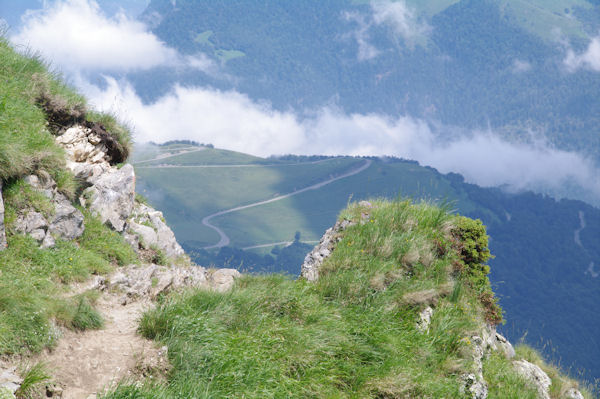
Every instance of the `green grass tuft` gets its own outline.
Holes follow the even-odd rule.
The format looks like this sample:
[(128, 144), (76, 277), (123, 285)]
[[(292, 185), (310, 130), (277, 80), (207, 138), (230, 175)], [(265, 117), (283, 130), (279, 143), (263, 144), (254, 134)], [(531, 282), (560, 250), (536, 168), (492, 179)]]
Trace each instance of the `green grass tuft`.
[(41, 385), (50, 381), (51, 378), (46, 366), (42, 363), (37, 363), (29, 367), (26, 367), (20, 374), (22, 375), (23, 381), (15, 394), (17, 399), (31, 399), (39, 397), (36, 393), (37, 393)]
[(79, 299), (76, 311), (71, 322), (72, 327), (78, 330), (98, 329), (102, 327), (104, 323), (104, 321), (101, 315), (97, 310), (93, 308), (88, 299), (84, 297), (79, 298)]
[(79, 242), (83, 248), (92, 252), (100, 256), (105, 260), (120, 266), (138, 262), (137, 255), (130, 245), (123, 240), (122, 236), (104, 225), (98, 218), (92, 216), (88, 210), (80, 209), (85, 217), (85, 230), (83, 234), (79, 239)]

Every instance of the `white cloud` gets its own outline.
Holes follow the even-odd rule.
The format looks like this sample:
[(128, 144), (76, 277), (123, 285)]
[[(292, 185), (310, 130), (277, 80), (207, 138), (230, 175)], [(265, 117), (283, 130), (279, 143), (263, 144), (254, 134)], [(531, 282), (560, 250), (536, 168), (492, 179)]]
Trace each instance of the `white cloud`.
[(272, 153), (297, 152), (303, 148), (304, 140), (302, 128), (295, 115), (272, 110), (269, 106), (255, 103), (245, 95), (232, 91), (226, 92), (210, 89), (188, 88), (176, 86), (171, 93), (148, 105), (143, 104), (130, 85), (121, 84), (112, 78), (107, 78), (108, 85), (105, 91), (93, 86), (83, 87), (93, 105), (100, 109), (115, 112), (124, 119), (133, 122), (136, 141), (154, 141), (158, 142), (174, 139), (190, 139), (213, 144), (218, 147), (241, 151), (254, 154), (267, 155)]
[(406, 42), (412, 43), (417, 37), (425, 35), (430, 31), (430, 27), (418, 19), (415, 11), (406, 6), (404, 1), (376, 0), (371, 2), (374, 23), (378, 25), (388, 25), (396, 35), (401, 36)]
[(378, 0), (374, 0), (370, 2), (371, 11), (370, 15), (366, 16), (357, 12), (345, 12), (341, 15), (345, 20), (356, 23), (357, 28), (348, 35), (352, 37), (356, 40), (358, 47), (357, 57), (359, 61), (369, 60), (378, 56), (381, 52), (374, 45), (370, 43), (370, 31), (373, 26), (385, 26), (390, 30), (396, 43), (398, 38), (402, 38), (406, 46), (412, 48), (417, 40), (429, 34), (431, 28), (425, 23), (419, 20), (415, 12), (411, 9), (402, 1)]
[(380, 51), (373, 46), (369, 41), (369, 31), (371, 24), (366, 22), (364, 16), (355, 12), (346, 12), (342, 14), (346, 21), (354, 22), (358, 25), (357, 29), (351, 32), (351, 36), (356, 40), (358, 47), (358, 52), (357, 56), (359, 61), (363, 61), (375, 58), (380, 54)]
[(108, 110), (125, 110), (126, 119), (135, 121), (136, 140), (160, 142), (173, 139), (190, 139), (229, 149), (261, 156), (290, 153), (302, 154), (353, 155), (390, 155), (417, 160), (423, 164), (434, 167), (444, 173), (455, 172), (462, 174), (467, 181), (484, 186), (506, 186), (511, 189), (540, 188), (559, 191), (567, 183), (575, 183), (590, 190), (597, 200), (600, 196), (600, 172), (591, 161), (576, 153), (555, 149), (541, 140), (530, 144), (516, 144), (508, 142), (489, 132), (473, 132), (473, 136), (462, 136), (449, 141), (440, 141), (424, 121), (406, 116), (395, 118), (374, 114), (345, 114), (336, 108), (326, 107), (302, 117), (292, 112), (275, 111), (267, 104), (256, 103), (243, 94), (231, 91), (226, 92), (209, 89), (176, 87), (171, 93), (148, 105), (144, 105), (129, 85), (109, 79), (107, 89), (103, 91), (90, 85), (86, 91), (99, 107)]
[(518, 73), (522, 73), (530, 71), (532, 68), (531, 64), (529, 62), (518, 59), (514, 59), (512, 67), (512, 72), (518, 74)]
[(578, 69), (581, 68), (589, 69), (595, 71), (600, 72), (600, 36), (591, 39), (586, 51), (581, 54), (577, 54), (569, 47), (567, 50), (567, 54), (564, 63), (569, 71), (573, 72)]
[(45, 58), (66, 71), (126, 71), (152, 68), (164, 65), (171, 66), (190, 65), (201, 70), (212, 66), (204, 59), (200, 58), (191, 64), (175, 50), (167, 46), (151, 33), (143, 23), (129, 18), (124, 13), (119, 13), (112, 17), (106, 16), (94, 0), (60, 0), (45, 4), (43, 9), (27, 12), (22, 18), (22, 28), (12, 39), (14, 43), (25, 46), (41, 53)]

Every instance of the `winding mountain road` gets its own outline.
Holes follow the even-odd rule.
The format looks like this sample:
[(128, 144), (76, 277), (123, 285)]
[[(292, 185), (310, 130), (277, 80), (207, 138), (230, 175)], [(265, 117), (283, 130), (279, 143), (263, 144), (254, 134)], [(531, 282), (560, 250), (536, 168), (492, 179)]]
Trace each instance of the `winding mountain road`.
[(235, 212), (254, 207), (267, 204), (285, 199), (302, 193), (311, 190), (315, 190), (327, 185), (335, 181), (356, 175), (369, 168), (373, 161), (367, 159), (360, 167), (351, 170), (343, 174), (304, 188), (293, 191), (289, 193), (266, 200), (217, 212), (207, 216), (202, 219), (202, 224), (216, 231), (220, 235), (220, 240), (215, 244), (203, 248), (205, 249), (220, 248), (229, 245), (230, 240), (223, 230), (216, 226), (210, 223), (210, 220), (216, 217)]

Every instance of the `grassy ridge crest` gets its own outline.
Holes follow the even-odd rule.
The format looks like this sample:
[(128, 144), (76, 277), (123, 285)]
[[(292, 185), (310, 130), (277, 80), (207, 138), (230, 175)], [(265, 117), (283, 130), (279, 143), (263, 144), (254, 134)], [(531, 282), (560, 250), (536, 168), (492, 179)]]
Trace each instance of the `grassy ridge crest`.
[[(155, 309), (145, 314), (140, 325), (141, 334), (168, 346), (173, 369), (167, 383), (159, 384), (149, 381), (144, 386), (123, 384), (103, 398), (198, 398), (241, 397), (250, 398), (281, 397), (352, 398), (467, 397), (461, 391), (461, 376), (473, 370), (469, 339), (487, 323), (490, 304), (481, 300), (481, 293), (491, 292), (483, 263), (488, 258), (485, 230), (479, 221), (465, 223), (466, 218), (450, 214), (447, 210), (428, 203), (412, 204), (408, 201), (373, 201), (371, 208), (352, 203), (339, 217), (355, 223), (340, 233), (340, 240), (331, 256), (324, 261), (318, 282), (313, 283), (283, 275), (248, 275), (239, 280), (232, 291), (224, 294), (194, 290), (168, 297)], [(537, 398), (537, 392), (511, 368), (510, 361), (498, 353), (486, 359), (484, 373), (493, 398)], [(427, 332), (418, 329), (419, 314), (427, 305), (435, 309)], [(556, 386), (573, 382), (555, 372)]]

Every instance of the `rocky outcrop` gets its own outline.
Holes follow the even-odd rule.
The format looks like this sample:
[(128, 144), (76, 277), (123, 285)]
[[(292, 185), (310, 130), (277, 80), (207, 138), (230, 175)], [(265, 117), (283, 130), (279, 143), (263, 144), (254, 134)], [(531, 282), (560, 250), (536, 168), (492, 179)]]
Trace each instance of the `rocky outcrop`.
[[(91, 164), (99, 164), (110, 163), (112, 160), (108, 153), (108, 149), (101, 136), (90, 128), (80, 125), (76, 125), (69, 128), (62, 134), (56, 138), (57, 143), (61, 145), (66, 151), (71, 162)], [(73, 165), (69, 166), (73, 169)]]
[(0, 180), (0, 251), (4, 250), (7, 246), (7, 242), (6, 238), (4, 220), (4, 207), (2, 191), (3, 185), (2, 180)]
[(32, 175), (28, 176), (24, 179), (33, 189), (38, 191), (48, 198), (53, 206), (53, 212), (49, 215), (45, 215), (30, 208), (21, 211), (17, 217), (14, 227), (17, 232), (30, 235), (40, 243), (43, 248), (54, 247), (56, 238), (67, 240), (72, 240), (81, 236), (84, 231), (84, 218), (82, 213), (74, 207), (69, 199), (58, 191), (56, 183), (47, 173), (39, 170), (39, 175)]
[(465, 394), (467, 393), (473, 399), (487, 399), (488, 390), (487, 385), (483, 379), (479, 379), (477, 375), (472, 373), (462, 375), (461, 379), (462, 379), (461, 393)]
[(564, 397), (566, 399), (584, 399), (584, 397), (581, 392), (574, 388), (570, 388), (565, 392)]
[(241, 276), (240, 272), (235, 269), (218, 269), (213, 271), (209, 271), (207, 274), (209, 285), (210, 288), (218, 292), (225, 292), (231, 289), (234, 283), (235, 279)]
[(184, 251), (178, 243), (171, 229), (166, 225), (162, 213), (149, 206), (135, 202), (135, 175), (133, 166), (126, 164), (119, 168), (111, 164), (113, 160), (112, 153), (102, 135), (93, 129), (85, 126), (73, 126), (55, 139), (66, 150), (68, 158), (67, 165), (72, 172), (88, 186), (83, 192), (79, 199), (80, 203), (89, 209), (111, 228), (123, 234), (124, 238), (135, 250), (144, 249), (159, 249), (169, 258), (176, 258), (184, 255)]
[(354, 223), (347, 220), (337, 221), (332, 228), (328, 229), (322, 237), (319, 243), (311, 252), (307, 254), (301, 267), (301, 276), (310, 281), (316, 281), (319, 276), (319, 270), (324, 260), (331, 255), (331, 253), (337, 244), (341, 239), (340, 232), (344, 230), (348, 227), (354, 224)]
[(483, 360), (486, 353), (486, 342), (479, 335), (474, 335), (467, 341), (470, 352), (470, 356), (473, 361), (473, 372), (462, 375), (463, 385), (461, 388), (464, 393), (469, 393), (473, 399), (483, 399), (487, 398), (488, 390), (487, 384), (483, 376)]
[(112, 167), (107, 170), (98, 176), (89, 177), (87, 181), (93, 185), (82, 192), (82, 205), (88, 208), (100, 218), (103, 223), (106, 223), (115, 230), (119, 232), (124, 231), (127, 219), (129, 218), (134, 208), (135, 190), (135, 175), (133, 166), (127, 164), (119, 169)]
[(517, 360), (513, 362), (515, 370), (533, 385), (537, 390), (540, 399), (550, 399), (549, 390), (552, 382), (546, 373), (538, 366), (525, 360)]
[(183, 287), (192, 287), (210, 289), (220, 292), (224, 292), (232, 288), (234, 281), (241, 275), (236, 269), (220, 269), (211, 271), (199, 266), (174, 266), (170, 267), (151, 264), (133, 265), (121, 269), (108, 277), (97, 276), (85, 289), (95, 289), (117, 291), (123, 293), (121, 300), (122, 305), (140, 299), (154, 299), (158, 296)]
[(417, 322), (417, 328), (420, 332), (424, 333), (428, 332), (432, 317), (434, 312), (433, 308), (429, 306), (426, 307), (426, 308), (419, 313), (419, 319)]
[(184, 255), (183, 249), (177, 242), (174, 234), (170, 228), (166, 225), (162, 212), (156, 210), (149, 206), (144, 204), (136, 203), (131, 217), (127, 224), (128, 232), (136, 234), (139, 239), (139, 247), (146, 249), (157, 248), (164, 252), (167, 257), (175, 258)]
[(464, 393), (468, 392), (473, 399), (486, 399), (488, 391), (486, 382), (483, 375), (483, 360), (489, 355), (490, 351), (496, 351), (501, 353), (508, 359), (515, 357), (515, 352), (512, 346), (508, 340), (496, 331), (495, 327), (489, 325), (485, 325), (480, 328), (479, 334), (470, 336), (466, 341), (468, 353), (466, 356), (472, 360), (473, 368), (472, 373), (463, 374), (462, 378), (463, 384), (461, 389)]
[(84, 190), (80, 198), (81, 204), (89, 209), (116, 231), (122, 232), (133, 210), (135, 193), (135, 176), (133, 167), (127, 163), (120, 168), (111, 165), (112, 160), (105, 142), (99, 133), (85, 126), (77, 125), (68, 129), (61, 135), (56, 138), (57, 143), (61, 145), (67, 153), (67, 167), (80, 179), (90, 186)]

